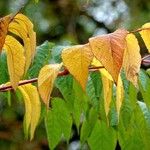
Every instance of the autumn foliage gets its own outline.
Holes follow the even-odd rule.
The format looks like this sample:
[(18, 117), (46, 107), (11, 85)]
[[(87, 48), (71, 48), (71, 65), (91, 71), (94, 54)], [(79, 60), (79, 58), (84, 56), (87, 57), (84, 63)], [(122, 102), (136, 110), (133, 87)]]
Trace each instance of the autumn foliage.
[[(65, 120), (67, 125), (71, 126), (72, 122), (69, 113), (70, 113), (68, 109), (63, 106), (65, 102), (60, 99), (58, 103), (53, 102), (51, 94), (55, 85), (56, 79), (62, 76), (71, 75), (77, 81), (74, 86), (80, 85), (79, 90), (76, 91), (76, 95), (80, 90), (83, 93), (88, 95), (87, 84), (89, 84), (90, 76), (88, 75), (92, 72), (100, 72), (101, 80), (103, 87), (103, 93), (104, 107), (106, 118), (106, 124), (109, 124), (109, 115), (111, 108), (112, 101), (115, 102), (115, 106), (117, 113), (117, 123), (119, 123), (120, 112), (125, 95), (125, 88), (123, 84), (122, 73), (123, 71), (127, 80), (127, 81), (134, 85), (133, 87), (138, 90), (140, 88), (138, 82), (141, 63), (140, 46), (139, 48), (138, 40), (134, 34), (138, 32), (141, 36), (149, 52), (150, 50), (150, 23), (147, 23), (139, 29), (132, 32), (128, 31), (125, 29), (119, 29), (114, 32), (109, 34), (89, 38), (89, 43), (82, 45), (76, 45), (63, 48), (61, 55), (62, 62), (50, 64), (48, 63), (40, 69), (37, 78), (32, 79), (32, 76), (29, 76), (30, 67), (34, 62), (34, 57), (36, 54), (36, 35), (33, 24), (28, 17), (20, 13), (6, 16), (0, 19), (0, 49), (1, 53), (6, 53), (8, 70), (10, 82), (4, 83), (0, 86), (0, 91), (14, 90), (21, 93), (23, 98), (25, 107), (24, 126), (25, 135), (31, 139), (33, 139), (35, 130), (39, 121), (41, 113), (41, 103), (45, 103), (47, 111), (46, 120), (53, 119), (57, 122), (55, 119), (55, 111), (49, 112), (52, 104), (52, 110), (59, 106), (62, 108), (64, 115), (68, 116), (68, 121)], [(89, 130), (96, 130), (98, 125), (102, 126), (101, 130), (104, 128), (108, 128), (103, 121), (101, 123), (99, 119), (95, 125), (96, 127), (91, 123), (90, 124)], [(73, 112), (75, 123), (79, 129), (80, 123), (80, 119), (76, 118), (77, 113), (83, 113), (79, 109), (78, 112)], [(60, 138), (57, 138), (56, 144), (50, 136), (50, 146), (53, 150)], [(69, 135), (63, 129), (59, 131), (58, 135), (64, 134), (65, 138), (69, 139)], [(92, 108), (89, 113), (91, 116), (87, 120), (93, 118), (92, 115), (98, 116)], [(80, 139), (84, 141), (83, 132)], [(115, 93), (115, 101), (111, 100)], [(47, 128), (47, 132), (53, 132), (49, 128)], [(64, 84), (69, 84), (73, 81), (68, 81)], [(53, 126), (49, 123), (46, 123), (46, 126)], [(37, 81), (37, 85), (30, 84)], [(81, 99), (85, 99), (83, 95), (80, 95)], [(64, 90), (60, 90), (63, 96)], [(93, 145), (89, 139), (89, 143)], [(71, 91), (67, 90), (66, 93)], [(82, 105), (82, 102), (78, 105)], [(98, 133), (100, 134), (99, 128)]]

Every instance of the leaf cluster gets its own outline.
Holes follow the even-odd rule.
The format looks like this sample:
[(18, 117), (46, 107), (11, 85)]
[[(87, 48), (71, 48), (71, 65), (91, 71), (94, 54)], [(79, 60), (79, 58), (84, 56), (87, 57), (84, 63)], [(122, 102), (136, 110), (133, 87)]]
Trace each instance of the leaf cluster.
[[(0, 62), (2, 66), (0, 69), (0, 91), (14, 90), (15, 92), (20, 94), (25, 106), (24, 125), (24, 131), (27, 138), (33, 139), (35, 130), (39, 122), (41, 114), (41, 103), (45, 104), (47, 109), (43, 114), (49, 145), (52, 150), (62, 139), (68, 143), (72, 136), (72, 126), (75, 125), (81, 142), (81, 148), (85, 145), (91, 149), (95, 150), (100, 149), (115, 149), (117, 141), (122, 149), (148, 149), (150, 136), (149, 127), (149, 108), (150, 104), (149, 99), (150, 79), (146, 72), (140, 69), (141, 61), (140, 48), (137, 37), (133, 34), (139, 32), (148, 50), (150, 49), (150, 41), (149, 37), (150, 23), (147, 23), (137, 30), (132, 32), (123, 29), (119, 29), (112, 33), (98, 36), (90, 38), (88, 43), (82, 45), (78, 45), (66, 47), (62, 46), (57, 46), (47, 41), (40, 46), (36, 46), (36, 35), (33, 24), (25, 15), (19, 13), (15, 15), (11, 15), (1, 18), (0, 23), (0, 49), (1, 53)], [(52, 93), (54, 88), (62, 95)], [(138, 93), (142, 94), (142, 99), (139, 100)], [(37, 81), (34, 85), (30, 83)]]

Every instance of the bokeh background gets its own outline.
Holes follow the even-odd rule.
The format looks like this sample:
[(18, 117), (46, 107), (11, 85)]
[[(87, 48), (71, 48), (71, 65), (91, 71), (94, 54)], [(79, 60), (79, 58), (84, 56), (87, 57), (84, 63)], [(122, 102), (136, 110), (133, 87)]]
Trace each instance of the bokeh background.
[[(86, 43), (89, 37), (110, 32), (112, 32), (118, 28), (125, 28), (130, 30), (138, 28), (142, 25), (150, 20), (150, 0), (40, 0), (37, 4), (32, 0), (28, 0), (28, 3), (23, 11), (27, 16), (31, 19), (35, 26), (35, 30), (37, 31), (38, 43), (39, 44), (46, 40), (53, 41), (61, 44), (65, 42), (69, 41), (73, 43)], [(26, 0), (0, 0), (0, 17), (5, 15), (16, 11)]]
[[(33, 0), (29, 0), (22, 11), (26, 15), (31, 19), (34, 25), (35, 30), (37, 33), (37, 45), (41, 44), (46, 40), (53, 42), (60, 45), (76, 44), (81, 43), (79, 44), (87, 43), (89, 38), (93, 36), (109, 33), (119, 28), (125, 28), (130, 31), (136, 29), (140, 27), (145, 23), (150, 21), (150, 0), (41, 0), (37, 3)], [(45, 131), (44, 125), (43, 121), (41, 121), (36, 133), (35, 139), (31, 142), (24, 139), (22, 123), (23, 119), (24, 110), (23, 103), (21, 106), (19, 98), (12, 92), (8, 93), (7, 97), (11, 96), (11, 102), (13, 103), (9, 107), (9, 102), (1, 93), (0, 104), (0, 150), (8, 150), (6, 149), (15, 150), (37, 150), (48, 149)], [(0, 18), (8, 14), (16, 11), (26, 1), (22, 0), (0, 0)], [(143, 56), (146, 53), (144, 45), (140, 39), (141, 50)], [(60, 146), (56, 149), (66, 149), (64, 143), (60, 143)], [(79, 143), (75, 143), (74, 147), (69, 149), (75, 150)]]

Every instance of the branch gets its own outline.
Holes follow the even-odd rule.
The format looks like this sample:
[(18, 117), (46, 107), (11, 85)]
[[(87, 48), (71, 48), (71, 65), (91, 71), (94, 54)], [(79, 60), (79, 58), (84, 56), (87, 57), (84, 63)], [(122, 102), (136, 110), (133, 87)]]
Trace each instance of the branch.
[[(32, 79), (21, 81), (19, 82), (18, 86), (24, 85), (26, 84), (33, 83), (37, 82), (38, 78), (34, 78)], [(10, 90), (14, 90), (13, 89), (11, 85), (1, 85), (0, 88), (0, 92), (5, 92)], [(68, 70), (67, 69), (63, 69), (65, 70), (59, 72), (58, 74), (58, 78), (60, 76), (64, 76), (70, 74)], [(95, 67), (91, 66), (93, 67), (89, 67), (89, 71), (92, 72), (94, 72), (105, 67), (101, 66), (99, 66)], [(150, 26), (149, 28), (139, 28), (135, 30), (128, 32), (128, 34), (139, 32), (143, 30), (150, 30)], [(149, 65), (150, 61), (150, 60), (143, 60), (148, 57), (150, 56), (146, 56), (142, 58), (141, 64), (148, 63)], [(12, 19), (19, 13), (24, 6), (26, 4), (24, 4), (12, 17)]]
[(142, 61), (146, 59), (150, 58), (150, 54), (149, 54), (145, 56), (143, 58), (142, 56)]
[[(21, 81), (19, 82), (18, 86), (25, 85), (26, 84), (33, 83), (37, 82), (38, 78), (34, 78), (32, 79)], [(11, 85), (5, 85), (3, 86), (4, 85), (0, 86), (0, 92), (5, 92), (10, 90), (14, 90), (13, 89)], [(65, 76), (69, 74), (70, 74), (68, 70), (67, 69), (63, 69), (65, 70), (59, 72), (57, 76), (60, 77), (61, 76)], [(97, 66), (95, 67), (89, 67), (89, 71), (92, 72), (98, 71), (98, 69), (101, 69), (105, 67), (101, 66)]]
[(139, 32), (143, 30), (150, 30), (150, 27), (146, 27), (148, 28), (139, 28), (135, 30), (129, 32), (128, 34)]
[(150, 64), (150, 60), (144, 60), (143, 59), (142, 64)]

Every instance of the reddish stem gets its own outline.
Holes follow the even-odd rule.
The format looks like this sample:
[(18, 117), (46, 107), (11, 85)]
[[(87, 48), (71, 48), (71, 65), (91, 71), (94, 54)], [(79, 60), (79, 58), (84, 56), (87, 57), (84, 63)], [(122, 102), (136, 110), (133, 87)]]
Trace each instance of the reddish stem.
[[(25, 85), (26, 84), (33, 83), (37, 82), (38, 78), (34, 78), (32, 79), (21, 81), (19, 82), (18, 86)], [(11, 85), (5, 85), (7, 86), (3, 85), (5, 86), (0, 87), (0, 92), (5, 92), (10, 90), (14, 90), (13, 89)], [(65, 70), (59, 72), (58, 74), (58, 78), (60, 76), (64, 76), (69, 74), (69, 71), (67, 69), (63, 69)], [(89, 71), (91, 71), (92, 72), (105, 67), (101, 66), (98, 66), (96, 67), (89, 67)]]
[(150, 60), (142, 60), (142, 64), (145, 64), (143, 63), (147, 64), (146, 63), (149, 64), (150, 64)]
[(150, 57), (149, 53), (148, 55), (144, 56), (142, 59), (142, 61), (147, 58)]
[[(34, 78), (32, 79), (21, 81), (19, 82), (18, 86), (25, 85), (26, 84), (33, 83), (37, 82), (38, 78)], [(5, 85), (1, 87), (0, 88), (0, 92), (4, 92), (9, 90), (13, 90), (12, 86), (11, 85), (5, 86)], [(93, 67), (94, 66), (90, 67), (89, 66), (89, 71), (93, 72), (98, 70), (104, 68), (103, 66), (99, 66)], [(57, 74), (59, 75), (57, 76), (64, 76), (69, 74), (69, 71), (66, 69), (65, 69)], [(139, 32), (143, 30), (150, 30), (150, 28), (140, 28), (129, 32), (128, 34), (133, 33)], [(150, 63), (150, 60), (143, 60), (146, 59), (148, 57), (149, 57), (149, 55), (144, 57), (143, 56), (141, 63)], [(14, 14), (13, 18), (16, 14), (17, 16), (17, 14), (20, 10), (15, 14)]]
[(150, 30), (150, 27), (146, 27), (148, 28), (139, 28), (135, 30), (129, 32), (128, 34), (133, 33), (139, 32), (143, 30)]

